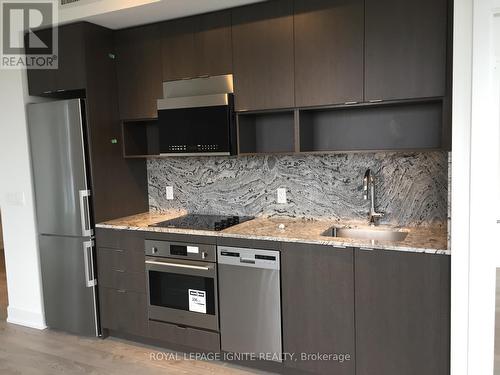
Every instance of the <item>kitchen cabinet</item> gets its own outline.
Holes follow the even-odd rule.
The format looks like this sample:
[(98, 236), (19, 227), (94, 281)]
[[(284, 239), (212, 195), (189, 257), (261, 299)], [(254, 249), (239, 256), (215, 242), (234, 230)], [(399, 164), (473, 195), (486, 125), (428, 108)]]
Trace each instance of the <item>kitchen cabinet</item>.
[[(46, 95), (66, 91), (86, 89), (85, 41), (86, 23), (76, 23), (71, 25), (60, 26), (58, 29), (58, 69), (27, 69), (29, 95)], [(37, 32), (42, 40), (48, 38), (49, 30), (41, 30)], [(29, 47), (27, 50), (29, 54)]]
[(356, 316), (356, 374), (361, 375), (438, 375), (449, 374), (450, 294), (450, 256), (378, 250), (355, 250), (355, 294)]
[(160, 26), (156, 24), (120, 30), (116, 32), (115, 42), (116, 58), (116, 71), (118, 87), (119, 109), (121, 119), (141, 119), (157, 117), (157, 99), (163, 98), (162, 87), (162, 61), (160, 35)]
[[(289, 353), (294, 353), (297, 361), (289, 360), (285, 362), (285, 367), (320, 374), (354, 375), (355, 332), (354, 327), (354, 288), (353, 249), (294, 243), (283, 243), (281, 256), (283, 341), (283, 351)], [(301, 353), (349, 354), (350, 359), (343, 362), (332, 360), (300, 360)]]
[(121, 138), (121, 125), (119, 120), (116, 76), (115, 71), (115, 61), (108, 55), (113, 51), (114, 31), (95, 25), (86, 22), (86, 57), (85, 61), (87, 82), (85, 94), (88, 152), (92, 185), (92, 209), (95, 222), (100, 222), (137, 213), (146, 211), (148, 207), (147, 198), (147, 180), (145, 164), (145, 160), (124, 160), (120, 142)]
[(232, 73), (232, 48), (231, 25), (231, 11), (220, 11), (201, 15), (197, 17), (197, 22), (194, 37), (194, 45), (196, 53), (196, 70), (197, 76), (208, 76), (228, 74)]
[(205, 352), (216, 353), (220, 352), (220, 336), (217, 332), (201, 330), (189, 327), (184, 327), (163, 322), (153, 321), (149, 321), (149, 334), (151, 338), (167, 343), (183, 347), (189, 352)]
[(189, 17), (166, 22), (161, 25), (161, 46), (163, 73), (163, 81), (166, 81), (179, 79), (192, 78), (196, 76), (196, 68), (194, 38), (195, 17)]
[(101, 287), (99, 290), (101, 325), (104, 328), (123, 333), (146, 337), (148, 336), (148, 325), (146, 305), (146, 295), (144, 294), (123, 289), (119, 290)]
[(297, 107), (328, 105), (349, 102), (363, 102), (364, 18), (364, 0), (358, 0), (295, 0), (294, 21), (295, 71), (295, 98)]
[(126, 290), (146, 294), (146, 278), (144, 270), (145, 259), (143, 253), (139, 252), (126, 252), (122, 250), (102, 248), (97, 248), (98, 275), (99, 285), (105, 287), (120, 290)]
[(231, 15), (229, 11), (222, 11), (165, 22), (161, 25), (162, 35), (161, 43), (163, 67), (163, 81), (227, 74), (232, 73)]
[(149, 335), (148, 328), (146, 284), (144, 246), (144, 239), (141, 232), (96, 228), (97, 262), (101, 324), (103, 328), (130, 334), (147, 337)]
[(144, 252), (144, 239), (140, 232), (136, 231), (131, 231), (111, 229), (96, 228), (96, 239), (98, 247), (104, 247), (113, 249), (126, 250), (140, 252)]
[(275, 0), (233, 9), (233, 25), (232, 30), (235, 103), (236, 110), (255, 110), (285, 108), (289, 108), (294, 106), (293, 6), (293, 2), (286, 0)]
[(424, 0), (416, 2), (409, 0), (365, 0), (365, 100), (387, 100), (445, 96), (446, 69), (447, 17), (447, 0)]

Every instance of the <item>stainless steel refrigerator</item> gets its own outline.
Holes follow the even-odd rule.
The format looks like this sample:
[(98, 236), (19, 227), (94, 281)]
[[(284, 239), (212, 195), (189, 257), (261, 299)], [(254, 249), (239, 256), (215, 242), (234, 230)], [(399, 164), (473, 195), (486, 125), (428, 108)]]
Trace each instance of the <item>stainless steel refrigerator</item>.
[(100, 334), (98, 315), (94, 254), (94, 232), (91, 208), (90, 175), (87, 150), (84, 101), (80, 99), (73, 99), (27, 105), (27, 111), (35, 194), (45, 315), (46, 323), (48, 327), (82, 335), (96, 336)]

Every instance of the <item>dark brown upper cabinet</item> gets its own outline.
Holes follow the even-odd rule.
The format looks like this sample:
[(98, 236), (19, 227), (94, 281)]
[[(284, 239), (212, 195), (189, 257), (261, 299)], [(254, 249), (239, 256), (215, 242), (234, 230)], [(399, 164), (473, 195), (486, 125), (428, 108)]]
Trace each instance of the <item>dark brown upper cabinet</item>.
[(232, 48), (231, 25), (231, 15), (230, 11), (222, 11), (202, 15), (197, 17), (196, 30), (194, 36), (194, 43), (196, 54), (196, 71), (198, 76), (205, 76), (229, 74), (233, 72), (232, 65)]
[(229, 11), (224, 11), (205, 14), (198, 16), (169, 21), (162, 24), (162, 44), (163, 80), (165, 81), (232, 73), (231, 28), (231, 15)]
[[(318, 374), (354, 375), (355, 330), (354, 325), (354, 291), (353, 248), (335, 248), (328, 246), (313, 245), (294, 243), (283, 243), (281, 266), (282, 284), (283, 350), (288, 353), (295, 353), (295, 359), (284, 362), (286, 367)], [(302, 360), (299, 353), (341, 353), (350, 355), (350, 359), (343, 362), (331, 360)]]
[(233, 26), (232, 31), (235, 104), (237, 110), (256, 110), (294, 107), (294, 67), (293, 24), (293, 2), (288, 0), (275, 0), (233, 9)]
[(365, 0), (365, 101), (407, 99), (429, 97), (445, 96), (446, 66), (447, 14), (447, 0), (424, 0), (420, 1), (402, 0)]
[(356, 375), (438, 375), (449, 374), (450, 322), (450, 256), (378, 250), (355, 250), (355, 289), (356, 323)]
[[(85, 23), (77, 23), (58, 27), (58, 69), (31, 69), (27, 70), (28, 78), (28, 87), (30, 95), (48, 95), (64, 91), (81, 90), (86, 88), (85, 44)], [(50, 30), (41, 30), (39, 36), (43, 41), (46, 34), (49, 39)]]
[(363, 101), (364, 10), (364, 0), (295, 0), (294, 30), (295, 50), (295, 101), (297, 107), (328, 105)]
[(115, 40), (116, 58), (116, 69), (118, 89), (120, 119), (141, 119), (157, 117), (157, 99), (162, 98), (162, 70), (160, 28), (158, 24), (149, 25), (120, 30), (116, 32)]
[(163, 81), (166, 81), (179, 79), (192, 78), (196, 76), (196, 68), (194, 38), (195, 17), (190, 17), (166, 22), (161, 24), (161, 48), (163, 71)]

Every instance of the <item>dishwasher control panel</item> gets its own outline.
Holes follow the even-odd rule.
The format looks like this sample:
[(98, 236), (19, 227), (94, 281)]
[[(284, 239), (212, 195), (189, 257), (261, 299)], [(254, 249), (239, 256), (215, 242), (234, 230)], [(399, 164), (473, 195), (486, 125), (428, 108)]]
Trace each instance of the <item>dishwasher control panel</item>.
[(280, 270), (280, 251), (241, 248), (218, 246), (218, 263), (221, 264), (253, 266), (260, 268)]

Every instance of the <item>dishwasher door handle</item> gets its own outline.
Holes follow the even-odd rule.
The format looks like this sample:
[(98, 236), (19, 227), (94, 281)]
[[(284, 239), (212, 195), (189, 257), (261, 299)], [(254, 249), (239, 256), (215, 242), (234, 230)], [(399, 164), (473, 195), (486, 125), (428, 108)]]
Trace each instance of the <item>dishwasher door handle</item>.
[(255, 260), (254, 258), (250, 258), (240, 257), (240, 263), (255, 264)]

